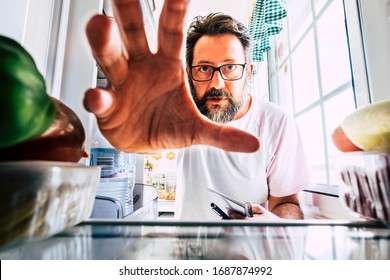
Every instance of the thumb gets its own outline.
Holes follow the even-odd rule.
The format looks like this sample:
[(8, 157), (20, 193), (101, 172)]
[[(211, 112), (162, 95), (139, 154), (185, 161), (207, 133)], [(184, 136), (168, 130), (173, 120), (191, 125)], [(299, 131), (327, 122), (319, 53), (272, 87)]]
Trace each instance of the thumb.
[(85, 109), (90, 112), (94, 114), (98, 118), (103, 119), (107, 117), (111, 114), (114, 109), (116, 101), (115, 95), (112, 92), (102, 88), (93, 88), (95, 89), (90, 89), (86, 91), (83, 102)]
[(258, 204), (252, 204), (252, 210), (253, 214), (263, 214), (266, 210), (265, 208)]
[(257, 151), (259, 149), (260, 145), (259, 139), (251, 134), (236, 128), (229, 126), (215, 123), (208, 120), (204, 120), (204, 124), (198, 136), (199, 136), (200, 144), (214, 146), (222, 149), (226, 151), (235, 152), (240, 152), (249, 153)]

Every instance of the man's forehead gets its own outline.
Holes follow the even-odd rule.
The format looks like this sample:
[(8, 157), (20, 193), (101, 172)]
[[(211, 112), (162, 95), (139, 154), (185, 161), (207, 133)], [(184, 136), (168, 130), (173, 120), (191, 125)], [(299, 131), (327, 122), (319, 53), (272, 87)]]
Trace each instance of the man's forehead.
[(241, 42), (235, 35), (231, 34), (222, 34), (213, 36), (205, 35), (200, 38), (196, 43), (194, 49), (194, 62), (199, 63), (199, 62), (212, 64), (216, 62), (221, 63), (233, 63), (238, 62), (242, 63), (245, 58), (245, 54), (244, 49)]

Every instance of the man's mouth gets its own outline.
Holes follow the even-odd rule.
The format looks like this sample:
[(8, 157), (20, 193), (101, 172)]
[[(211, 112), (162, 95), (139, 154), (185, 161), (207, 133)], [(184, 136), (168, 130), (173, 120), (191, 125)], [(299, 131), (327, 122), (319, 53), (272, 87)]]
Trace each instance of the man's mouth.
[(207, 97), (207, 101), (211, 103), (218, 103), (222, 101), (228, 99), (224, 96), (218, 95), (220, 96), (211, 96)]

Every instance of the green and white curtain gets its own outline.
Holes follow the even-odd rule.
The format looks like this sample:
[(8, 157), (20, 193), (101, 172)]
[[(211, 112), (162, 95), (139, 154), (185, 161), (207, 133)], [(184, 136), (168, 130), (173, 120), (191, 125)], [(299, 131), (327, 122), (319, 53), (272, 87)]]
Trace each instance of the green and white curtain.
[(282, 19), (287, 16), (286, 5), (286, 0), (256, 0), (255, 6), (252, 14), (249, 26), (249, 31), (252, 36), (253, 40), (253, 44), (252, 57), (253, 61), (258, 62), (263, 61), (263, 54), (270, 50), (269, 37), (270, 36), (277, 34), (282, 30)]

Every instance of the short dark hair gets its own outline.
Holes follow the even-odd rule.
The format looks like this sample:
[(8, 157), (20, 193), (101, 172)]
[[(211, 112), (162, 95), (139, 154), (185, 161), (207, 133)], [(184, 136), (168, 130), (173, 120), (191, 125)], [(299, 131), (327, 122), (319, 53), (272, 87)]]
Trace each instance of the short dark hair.
[(187, 67), (191, 67), (193, 59), (194, 53), (194, 47), (196, 43), (202, 36), (207, 35), (211, 36), (225, 34), (232, 34), (236, 36), (240, 41), (243, 46), (247, 62), (250, 62), (251, 58), (251, 37), (246, 26), (229, 15), (221, 13), (213, 13), (206, 16), (199, 16), (195, 17), (193, 21), (190, 25), (187, 33), (186, 46), (186, 61)]

